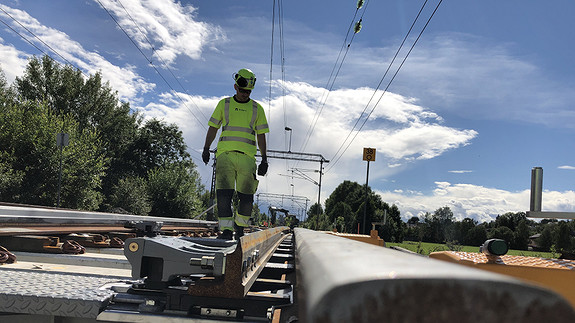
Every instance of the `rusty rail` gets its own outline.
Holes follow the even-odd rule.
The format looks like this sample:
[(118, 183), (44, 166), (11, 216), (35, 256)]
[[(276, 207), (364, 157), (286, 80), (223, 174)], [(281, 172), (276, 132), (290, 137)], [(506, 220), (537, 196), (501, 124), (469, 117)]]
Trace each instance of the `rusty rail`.
[(289, 227), (277, 227), (249, 234), (241, 237), (236, 249), (226, 257), (226, 273), (222, 280), (214, 280), (210, 277), (202, 278), (189, 288), (189, 293), (194, 296), (211, 297), (242, 298), (246, 295), (262, 270), (277, 248), (286, 237), (285, 233), (289, 230)]

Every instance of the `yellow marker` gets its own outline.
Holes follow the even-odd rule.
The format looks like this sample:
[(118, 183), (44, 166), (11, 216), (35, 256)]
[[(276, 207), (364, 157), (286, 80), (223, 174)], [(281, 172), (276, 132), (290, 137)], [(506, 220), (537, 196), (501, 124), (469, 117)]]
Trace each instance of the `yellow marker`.
[(138, 251), (139, 247), (137, 243), (135, 242), (133, 242), (129, 244), (129, 249), (131, 252), (135, 252)]

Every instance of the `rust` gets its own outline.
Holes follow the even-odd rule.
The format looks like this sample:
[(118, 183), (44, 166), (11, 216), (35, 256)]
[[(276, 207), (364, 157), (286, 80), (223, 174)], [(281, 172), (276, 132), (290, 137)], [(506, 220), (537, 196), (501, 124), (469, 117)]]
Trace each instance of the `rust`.
[(79, 244), (79, 243), (74, 240), (66, 240), (62, 245), (62, 250), (64, 253), (75, 254), (81, 254), (85, 253), (85, 248)]
[(109, 242), (110, 247), (119, 248), (123, 248), (124, 246), (124, 241), (117, 237), (112, 237), (110, 240), (110, 244)]
[[(188, 293), (194, 296), (207, 297), (242, 298), (244, 297), (274, 251), (285, 237), (280, 234), (284, 231), (290, 228), (284, 227), (279, 227), (243, 236), (240, 240), (235, 251), (226, 257), (226, 271), (223, 278), (215, 279), (212, 277), (204, 277), (189, 287)], [(246, 265), (244, 269), (244, 263), (251, 255), (256, 247), (260, 252), (260, 258), (252, 266)]]
[(0, 264), (11, 264), (16, 262), (16, 256), (12, 253), (2, 246), (0, 246)]

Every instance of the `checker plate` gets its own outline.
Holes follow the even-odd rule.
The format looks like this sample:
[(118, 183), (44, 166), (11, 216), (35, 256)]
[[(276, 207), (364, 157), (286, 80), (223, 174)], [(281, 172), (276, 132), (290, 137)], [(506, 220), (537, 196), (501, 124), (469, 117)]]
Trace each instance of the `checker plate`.
[(13, 270), (0, 267), (0, 312), (4, 312), (88, 318), (96, 318), (99, 313), (107, 304), (115, 292), (101, 287), (108, 283), (124, 280), (126, 278), (111, 276), (100, 276), (26, 270)]

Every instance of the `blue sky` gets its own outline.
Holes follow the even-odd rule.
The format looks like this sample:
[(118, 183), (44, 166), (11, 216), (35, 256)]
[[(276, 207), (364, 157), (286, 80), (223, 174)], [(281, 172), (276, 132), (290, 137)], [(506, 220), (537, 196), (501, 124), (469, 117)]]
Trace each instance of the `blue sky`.
[[(270, 150), (288, 150), (289, 134), (283, 128), (292, 127), (291, 151), (321, 154), (328, 160), (322, 182), (322, 202), (344, 179), (365, 183), (366, 164), (362, 159), (362, 147), (377, 148), (377, 160), (370, 164), (369, 184), (388, 203), (397, 205), (405, 219), (449, 205), (459, 220), (467, 216), (483, 222), (503, 213), (529, 210), (530, 170), (537, 165), (544, 168), (543, 211), (575, 212), (575, 108), (575, 66), (572, 62), (575, 3), (571, 1), (443, 1), (387, 91), (382, 93), (440, 0), (429, 0), (378, 91), (376, 89), (424, 1), (367, 1), (354, 20), (362, 18), (363, 28), (353, 39), (334, 83), (328, 83), (349, 26), (356, 11), (355, 1), (290, 1), (281, 5), (282, 25), (277, 24), (278, 2), (272, 49), (272, 1), (233, 1), (109, 0), (62, 0), (40, 1), (5, 0), (0, 6), (0, 65), (9, 83), (19, 76), (31, 55), (44, 55), (34, 45), (63, 63), (62, 57), (88, 74), (98, 71), (130, 106), (149, 118), (156, 117), (179, 126), (207, 187), (212, 169), (199, 161), (208, 118), (219, 99), (233, 94), (232, 73), (245, 66), (255, 71), (258, 81), (251, 96), (265, 107), (271, 129), (268, 139)], [(309, 181), (289, 176), (296, 167), (318, 182), (317, 164), (272, 159), (269, 174), (261, 179), (259, 193), (307, 196), (310, 204), (317, 201), (318, 187)], [(304, 203), (289, 199), (271, 200), (262, 196), (260, 201), (264, 209), (269, 203), (301, 214)], [(373, 111), (357, 136), (353, 125), (365, 123), (365, 112)]]

